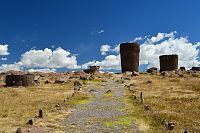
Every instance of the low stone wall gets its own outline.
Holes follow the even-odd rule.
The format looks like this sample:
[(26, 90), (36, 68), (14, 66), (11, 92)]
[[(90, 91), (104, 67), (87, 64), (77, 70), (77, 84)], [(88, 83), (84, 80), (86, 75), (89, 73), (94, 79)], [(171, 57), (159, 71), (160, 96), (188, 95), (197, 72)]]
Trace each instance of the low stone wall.
[(34, 75), (31, 75), (28, 74), (24, 75), (6, 75), (6, 81), (5, 79), (6, 85), (7, 86), (30, 86), (34, 85)]

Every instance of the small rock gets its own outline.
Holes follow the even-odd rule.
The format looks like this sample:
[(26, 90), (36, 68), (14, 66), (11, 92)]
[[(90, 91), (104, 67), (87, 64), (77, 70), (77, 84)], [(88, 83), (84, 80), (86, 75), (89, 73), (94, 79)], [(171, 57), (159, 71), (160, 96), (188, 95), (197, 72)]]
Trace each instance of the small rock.
[(133, 71), (131, 76), (139, 76), (139, 72)]
[(54, 82), (60, 84), (66, 83), (66, 80), (64, 79), (58, 79)]
[(3, 118), (8, 117), (8, 116), (9, 115), (5, 114), (4, 113)]
[(87, 76), (80, 76), (80, 80), (87, 80), (88, 79)]
[(150, 80), (147, 81), (148, 84), (152, 84), (153, 82)]
[(29, 125), (33, 125), (34, 123), (34, 119), (32, 118), (28, 120), (27, 124)]
[(193, 77), (198, 77), (198, 75), (196, 74), (192, 74)]
[(21, 128), (18, 128), (16, 132), (17, 133), (23, 133)]
[(45, 84), (50, 84), (54, 82), (48, 80), (47, 80), (46, 79)]
[(167, 130), (173, 130), (175, 125), (175, 123), (173, 122), (169, 122), (165, 124)]
[(146, 111), (150, 110), (150, 106), (149, 105), (145, 105), (144, 107)]
[(96, 90), (92, 89), (90, 90), (88, 91), (90, 92), (96, 92)]
[(54, 106), (56, 107), (60, 107), (60, 104), (59, 103)]
[(43, 112), (41, 108), (39, 111), (39, 116), (37, 117), (42, 118), (43, 118)]
[(153, 67), (148, 69), (147, 68), (147, 73), (157, 74), (157, 70), (159, 70), (155, 67)]
[(111, 93), (112, 91), (111, 90), (107, 90), (106, 93)]

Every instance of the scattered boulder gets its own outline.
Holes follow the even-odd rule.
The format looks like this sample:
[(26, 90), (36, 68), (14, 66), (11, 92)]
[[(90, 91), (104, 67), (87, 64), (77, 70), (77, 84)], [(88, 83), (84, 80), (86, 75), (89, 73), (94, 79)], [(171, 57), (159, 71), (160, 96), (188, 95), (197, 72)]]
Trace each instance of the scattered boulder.
[(152, 68), (147, 69), (147, 71), (145, 72), (153, 74), (157, 74), (158, 70), (157, 72), (158, 69), (155, 67), (150, 67)]
[(139, 72), (133, 71), (131, 76), (139, 76)]
[(200, 71), (200, 67), (192, 67), (191, 70), (195, 71), (193, 70), (197, 71)]
[(85, 75), (81, 75), (80, 78), (80, 80), (87, 80), (89, 78)]
[(182, 71), (186, 71), (186, 68), (184, 67), (180, 67), (181, 72)]
[(163, 76), (167, 76), (168, 77), (172, 75), (173, 74), (169, 71), (162, 71), (161, 74)]
[(37, 80), (34, 80), (35, 84), (38, 85), (41, 83)]
[(187, 70), (186, 74), (187, 73), (188, 74), (192, 74), (196, 73), (196, 70)]
[(57, 79), (55, 82), (55, 83), (62, 84), (68, 82), (64, 79)]
[(53, 82), (54, 81), (47, 80), (46, 79), (45, 84), (52, 84)]
[(85, 73), (90, 74), (98, 74), (100, 69), (100, 66), (90, 66), (90, 68), (88, 69), (83, 70)]

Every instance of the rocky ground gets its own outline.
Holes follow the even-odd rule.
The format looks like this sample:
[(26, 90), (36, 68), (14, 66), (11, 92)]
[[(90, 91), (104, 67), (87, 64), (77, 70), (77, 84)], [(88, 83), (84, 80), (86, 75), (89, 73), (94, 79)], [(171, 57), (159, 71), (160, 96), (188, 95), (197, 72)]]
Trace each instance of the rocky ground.
[[(0, 133), (15, 133), (17, 128), (21, 128), (24, 133), (139, 133), (153, 133), (157, 132), (161, 133), (170, 132), (174, 133), (189, 132), (200, 132), (200, 125), (199, 127), (200, 120), (199, 113), (200, 115), (200, 73), (193, 71), (179, 71), (158, 73), (157, 72), (141, 73), (136, 73), (112, 74), (108, 73), (91, 75), (82, 73), (67, 73), (45, 74), (39, 74), (38, 82), (35, 86), (27, 87), (4, 87), (4, 76), (1, 77), (0, 100)], [(41, 108), (44, 113), (44, 118), (38, 118), (38, 112)], [(32, 125), (27, 124), (27, 122), (30, 118), (34, 118), (34, 124)], [(141, 99), (141, 91), (143, 95)]]
[[(67, 118), (66, 123), (66, 132), (81, 133), (85, 132), (84, 133), (88, 132), (93, 133), (103, 133), (107, 132), (109, 133), (130, 132), (135, 133), (139, 132), (139, 130), (135, 124), (131, 122), (129, 123), (116, 123), (114, 122), (118, 120), (117, 119), (125, 117), (129, 114), (122, 109), (127, 107), (123, 100), (124, 88), (123, 86), (111, 80), (104, 84), (100, 84), (100, 87), (96, 87), (95, 85), (89, 85), (88, 88), (92, 93), (95, 96), (86, 104), (80, 104), (76, 106), (75, 110), (72, 115)], [(111, 123), (111, 125), (108, 124)]]

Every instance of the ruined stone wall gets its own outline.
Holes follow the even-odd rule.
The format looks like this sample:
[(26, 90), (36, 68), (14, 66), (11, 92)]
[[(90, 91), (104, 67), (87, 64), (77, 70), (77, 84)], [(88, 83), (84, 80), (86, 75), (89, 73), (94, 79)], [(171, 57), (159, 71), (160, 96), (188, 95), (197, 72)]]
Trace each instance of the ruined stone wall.
[(90, 74), (99, 73), (100, 67), (101, 66), (90, 66), (90, 68), (88, 69), (83, 70), (85, 73)]
[(160, 63), (160, 69), (161, 73), (163, 71), (171, 71), (177, 69), (178, 69), (178, 55), (161, 55), (160, 57), (159, 55)]
[(134, 71), (138, 72), (139, 70), (139, 56), (140, 48), (138, 44), (136, 43), (124, 43), (120, 44), (120, 50), (121, 60), (121, 64), (122, 72), (130, 71)]
[(6, 80), (5, 83), (6, 81), (6, 86), (30, 86), (34, 85), (34, 75), (30, 75), (26, 74), (28, 75), (6, 75)]
[(100, 66), (90, 66), (90, 70), (94, 72), (98, 72), (100, 70)]

